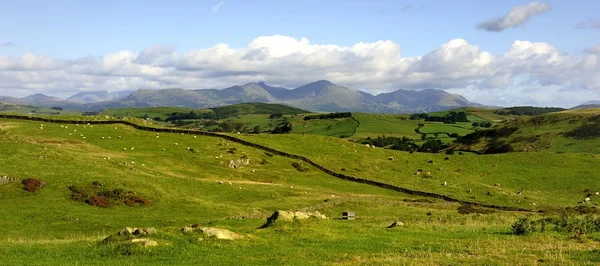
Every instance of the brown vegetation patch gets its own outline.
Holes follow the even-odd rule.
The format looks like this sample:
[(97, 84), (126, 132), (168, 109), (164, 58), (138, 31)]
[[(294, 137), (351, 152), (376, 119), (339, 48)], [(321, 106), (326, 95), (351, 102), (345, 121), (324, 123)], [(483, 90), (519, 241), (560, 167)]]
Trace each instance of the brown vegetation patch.
[(36, 179), (32, 178), (28, 178), (21, 181), (21, 182), (23, 185), (23, 190), (27, 191), (28, 192), (36, 192), (44, 183), (43, 181)]
[(131, 190), (117, 189), (110, 190), (106, 188), (98, 181), (94, 181), (89, 187), (70, 186), (68, 189), (72, 192), (70, 198), (75, 201), (84, 202), (92, 206), (105, 207), (109, 207), (113, 205), (117, 205), (124, 204), (131, 207), (146, 206), (150, 205), (150, 201), (144, 197)]

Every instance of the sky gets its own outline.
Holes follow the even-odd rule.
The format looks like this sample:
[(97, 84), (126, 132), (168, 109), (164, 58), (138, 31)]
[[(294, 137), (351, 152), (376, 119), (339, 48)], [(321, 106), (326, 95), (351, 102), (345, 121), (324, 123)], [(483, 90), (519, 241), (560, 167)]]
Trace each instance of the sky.
[(145, 1), (64, 1), (0, 0), (0, 95), (18, 97), (39, 93), (65, 98), (81, 91), (154, 89), (171, 88), (197, 89), (220, 88), (261, 81), (273, 86), (293, 88), (321, 79), (374, 94), (402, 89), (416, 90), (433, 88), (464, 95), (468, 100), (484, 104), (505, 106), (524, 105), (570, 107), (591, 100), (600, 100), (600, 0), (557, 1), (403, 0), (309, 0)]

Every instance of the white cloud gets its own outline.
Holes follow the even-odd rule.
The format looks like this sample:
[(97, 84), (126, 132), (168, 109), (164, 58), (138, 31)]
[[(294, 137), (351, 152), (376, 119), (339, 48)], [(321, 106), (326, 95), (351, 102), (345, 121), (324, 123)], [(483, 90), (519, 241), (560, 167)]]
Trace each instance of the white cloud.
[(524, 24), (530, 19), (535, 16), (546, 12), (551, 9), (551, 5), (546, 3), (534, 1), (526, 5), (520, 6), (514, 6), (507, 14), (500, 18), (493, 18), (478, 24), (476, 28), (488, 31), (499, 32), (503, 31), (509, 28), (516, 27)]
[(213, 14), (217, 12), (221, 6), (222, 5), (226, 3), (226, 1), (220, 1), (220, 2), (213, 6), (212, 11), (211, 9), (211, 14)]
[(594, 54), (600, 54), (600, 43), (592, 47), (587, 48), (583, 50), (585, 53)]
[[(29, 53), (17, 58), (0, 55), (0, 95), (23, 96), (39, 92), (54, 95), (71, 94), (80, 91), (105, 90), (179, 88), (194, 89), (220, 88), (251, 82), (265, 81), (269, 84), (291, 88), (320, 79), (328, 79), (335, 83), (372, 92), (386, 92), (398, 89), (420, 89), (431, 88), (463, 91), (469, 100), (491, 104), (503, 98), (505, 103), (513, 100), (552, 105), (564, 104), (564, 99), (587, 100), (583, 97), (600, 97), (600, 57), (597, 46), (585, 50), (586, 53), (571, 55), (563, 54), (550, 44), (517, 40), (501, 54), (492, 54), (463, 39), (454, 39), (421, 56), (403, 57), (400, 45), (390, 41), (379, 41), (348, 46), (313, 44), (308, 39), (275, 35), (258, 37), (242, 48), (235, 48), (225, 44), (218, 44), (211, 47), (176, 53), (173, 47), (157, 46), (138, 52), (123, 50), (97, 57), (85, 57), (73, 60), (67, 60), (37, 55)], [(550, 93), (561, 97), (533, 97), (535, 93), (542, 95)], [(519, 95), (515, 99), (511, 94)]]

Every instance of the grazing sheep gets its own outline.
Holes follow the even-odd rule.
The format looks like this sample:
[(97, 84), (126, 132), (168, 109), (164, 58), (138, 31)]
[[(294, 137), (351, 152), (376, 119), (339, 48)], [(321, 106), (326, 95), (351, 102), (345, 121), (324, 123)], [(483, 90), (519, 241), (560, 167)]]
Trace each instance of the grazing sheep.
[(365, 144), (365, 147), (370, 147), (370, 145), (369, 144)]
[(591, 199), (588, 197), (586, 197), (585, 200), (586, 203), (590, 202)]
[(443, 169), (441, 168), (443, 167), (440, 167), (439, 166), (438, 171)]
[(163, 147), (162, 151), (166, 151), (165, 147), (164, 149)]
[(498, 188), (500, 187), (500, 184), (498, 183), (497, 182), (494, 186)]
[(123, 148), (124, 151), (128, 150), (126, 149), (128, 148)]
[(497, 164), (493, 164), (492, 168), (493, 167), (497, 167)]
[(595, 192), (596, 197), (597, 196), (600, 195), (600, 192)]
[(195, 138), (197, 138), (197, 136), (192, 136)]
[(444, 180), (443, 186), (447, 186), (447, 182), (445, 181)]
[(175, 146), (179, 145), (177, 144), (179, 143), (174, 143)]
[(582, 192), (586, 193), (589, 193), (590, 191), (589, 187), (588, 189), (586, 189)]
[(468, 193), (472, 193), (472, 189), (470, 188), (469, 187)]
[(432, 174), (428, 171), (427, 173), (426, 171), (426, 175), (428, 175), (428, 176)]
[(158, 134), (156, 137), (157, 138), (159, 138)]
[(481, 174), (481, 177), (486, 177), (486, 174)]
[(131, 150), (134, 150), (134, 147), (131, 147)]
[(105, 139), (105, 137), (101, 137), (101, 139)]
[(420, 169), (419, 168), (416, 172), (416, 176), (417, 175), (421, 174), (422, 170)]

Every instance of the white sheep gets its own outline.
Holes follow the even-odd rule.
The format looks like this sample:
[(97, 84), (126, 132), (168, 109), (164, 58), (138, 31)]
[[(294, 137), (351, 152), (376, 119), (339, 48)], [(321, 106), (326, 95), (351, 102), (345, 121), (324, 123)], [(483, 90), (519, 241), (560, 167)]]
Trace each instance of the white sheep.
[(588, 197), (586, 197), (585, 200), (586, 203), (590, 202), (591, 199)]
[(443, 186), (447, 186), (447, 182), (445, 181), (444, 180)]
[(177, 144), (179, 143), (174, 143), (175, 146), (179, 145)]
[(197, 138), (197, 136), (192, 136), (195, 138)]

